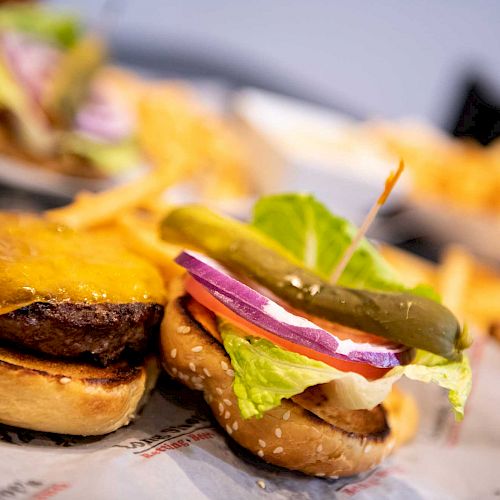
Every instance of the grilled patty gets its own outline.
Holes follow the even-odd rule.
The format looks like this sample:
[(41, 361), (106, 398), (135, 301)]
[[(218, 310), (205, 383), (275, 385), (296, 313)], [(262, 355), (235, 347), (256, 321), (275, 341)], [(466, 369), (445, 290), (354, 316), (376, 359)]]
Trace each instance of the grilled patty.
[(45, 354), (67, 358), (90, 358), (105, 366), (121, 357), (126, 352), (144, 353), (152, 337), (157, 334), (163, 314), (163, 306), (152, 303), (129, 303), (123, 304), (101, 303), (93, 304), (65, 302), (54, 303), (37, 302), (0, 316), (0, 340)]

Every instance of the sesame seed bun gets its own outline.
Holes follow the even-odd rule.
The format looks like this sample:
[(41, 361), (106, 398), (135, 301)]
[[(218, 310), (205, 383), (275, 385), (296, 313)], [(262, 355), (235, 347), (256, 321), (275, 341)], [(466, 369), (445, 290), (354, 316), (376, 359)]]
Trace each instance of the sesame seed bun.
[(82, 363), (53, 360), (1, 347), (0, 352), (0, 423), (29, 429), (55, 433), (90, 436), (106, 434), (128, 424), (135, 416), (146, 400), (156, 381), (159, 372), (157, 360), (153, 357), (146, 358), (143, 365), (133, 366), (124, 361), (104, 368)]
[[(402, 431), (394, 432), (388, 424), (404, 427), (399, 420), (401, 415), (413, 415), (416, 409), (405, 399), (397, 399), (399, 406), (390, 416), (382, 405), (370, 410), (345, 410), (338, 408), (328, 408), (321, 404), (321, 391), (314, 388), (291, 400), (283, 400), (280, 406), (265, 413), (262, 418), (242, 419), (232, 387), (234, 376), (229, 356), (216, 339), (208, 332), (217, 327), (210, 312), (186, 294), (181, 279), (171, 283), (170, 299), (161, 329), (161, 342), (162, 364), (170, 375), (192, 389), (202, 391), (217, 421), (236, 442), (269, 463), (313, 475), (334, 477), (351, 475), (365, 471), (379, 464), (401, 440)], [(406, 433), (406, 438), (413, 432), (417, 422), (414, 417), (415, 426)]]

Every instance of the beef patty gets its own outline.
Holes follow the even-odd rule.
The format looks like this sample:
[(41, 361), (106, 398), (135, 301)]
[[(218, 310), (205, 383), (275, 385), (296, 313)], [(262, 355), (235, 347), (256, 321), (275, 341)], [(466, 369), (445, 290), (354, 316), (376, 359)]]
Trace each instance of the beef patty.
[(37, 302), (0, 316), (0, 341), (5, 341), (42, 353), (59, 357), (72, 358), (89, 357), (105, 366), (119, 358), (126, 351), (141, 353), (145, 351), (151, 339), (158, 331), (163, 314), (163, 306), (155, 303), (127, 303), (123, 304), (101, 303), (96, 304), (64, 302), (53, 303), (43, 302)]

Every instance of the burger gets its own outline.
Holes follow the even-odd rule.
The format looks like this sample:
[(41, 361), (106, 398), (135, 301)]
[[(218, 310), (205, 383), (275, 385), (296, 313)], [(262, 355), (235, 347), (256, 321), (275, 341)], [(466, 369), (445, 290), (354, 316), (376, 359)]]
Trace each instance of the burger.
[(351, 223), (334, 215), (311, 196), (290, 194), (262, 198), (255, 206), (253, 220), (249, 225), (223, 216), (195, 204), (174, 209), (164, 218), (161, 228), (162, 238), (185, 248), (175, 261), (186, 270), (186, 275), (171, 284), (161, 335), (162, 365), (170, 375), (192, 389), (202, 392), (217, 421), (232, 439), (268, 463), (312, 475), (332, 477), (353, 475), (373, 468), (398, 445), (413, 435), (417, 423), (414, 400), (392, 387), (403, 376), (424, 382), (435, 382), (449, 391), (449, 402), (460, 420), (471, 384), (471, 371), (463, 350), (470, 344), (466, 331), (429, 286), (406, 287), (369, 242), (362, 240), (335, 284), (329, 279), (357, 232)]
[(0, 7), (0, 152), (6, 156), (69, 175), (93, 178), (106, 178), (137, 167), (142, 161), (135, 137), (136, 120), (134, 108), (128, 96), (130, 83), (120, 72), (104, 66), (106, 51), (102, 41), (92, 34), (86, 34), (76, 18), (44, 9), (35, 5), (8, 5)]
[(165, 301), (163, 280), (154, 266), (124, 249), (115, 238), (100, 234), (80, 233), (31, 215), (2, 213), (0, 217), (0, 423), (34, 430), (77, 435), (99, 435), (111, 432), (131, 421), (137, 414), (155, 383), (159, 369), (152, 349), (157, 338)]

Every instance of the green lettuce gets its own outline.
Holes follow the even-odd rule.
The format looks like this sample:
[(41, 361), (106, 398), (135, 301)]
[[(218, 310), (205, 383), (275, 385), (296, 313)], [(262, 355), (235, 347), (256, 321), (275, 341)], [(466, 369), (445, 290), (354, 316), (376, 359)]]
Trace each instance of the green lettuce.
[(417, 356), (411, 364), (394, 368), (383, 377), (375, 380), (369, 380), (357, 373), (338, 370), (322, 362), (283, 349), (264, 339), (249, 336), (231, 324), (220, 320), (219, 326), (224, 346), (230, 357), (235, 376), (233, 387), (243, 418), (260, 417), (267, 411), (279, 406), (282, 399), (292, 397), (315, 385), (336, 381), (335, 394), (335, 403), (347, 409), (370, 409), (381, 403), (388, 395), (394, 383), (403, 376), (425, 383), (436, 383), (449, 391), (448, 396), (457, 420), (463, 419), (465, 404), (471, 389), (471, 367), (465, 355), (460, 362), (451, 362), (441, 357), (422, 351), (417, 351)]
[(402, 375), (397, 373), (371, 381), (356, 373), (340, 371), (322, 362), (314, 360), (302, 355), (285, 350), (264, 339), (246, 336), (235, 327), (225, 322), (220, 322), (219, 326), (223, 340), (224, 347), (230, 356), (235, 375), (233, 389), (238, 399), (238, 404), (243, 418), (262, 417), (263, 413), (280, 405), (282, 398), (290, 398), (301, 393), (309, 387), (337, 380), (336, 403), (348, 409), (357, 409), (372, 408), (384, 400), (390, 391), (393, 383)]
[(5, 30), (11, 30), (24, 32), (46, 41), (56, 44), (64, 48), (72, 46), (80, 35), (81, 29), (80, 24), (75, 17), (70, 15), (51, 12), (34, 5), (8, 5), (0, 8), (0, 31)]
[[(376, 380), (368, 380), (358, 373), (340, 371), (326, 364), (280, 348), (266, 340), (247, 336), (240, 330), (224, 321), (219, 321), (224, 346), (230, 357), (235, 373), (234, 389), (243, 418), (261, 417), (263, 413), (279, 405), (282, 399), (292, 397), (315, 385), (335, 381), (335, 403), (349, 409), (370, 409), (384, 400), (394, 383), (403, 375), (413, 380), (436, 383), (449, 391), (449, 400), (458, 421), (463, 417), (466, 400), (471, 388), (471, 371), (468, 358), (464, 355), (461, 361), (454, 362), (418, 349), (415, 359), (411, 364), (394, 368), (383, 377)], [(279, 244), (301, 262), (324, 278), (328, 278), (356, 233), (356, 227), (345, 220), (332, 214), (320, 203), (309, 195), (285, 194), (262, 198), (254, 208), (253, 226)], [(422, 285), (412, 289), (407, 288), (397, 275), (368, 241), (363, 240), (345, 269), (339, 282), (343, 286), (355, 288), (391, 291), (406, 291), (437, 299), (437, 294), (429, 287)]]
[(130, 169), (139, 165), (142, 161), (137, 143), (131, 138), (125, 139), (116, 143), (107, 143), (94, 141), (79, 134), (75, 133), (69, 133), (63, 138), (61, 147), (64, 152), (77, 155), (90, 161), (94, 167), (107, 175), (115, 175)]
[[(252, 226), (279, 244), (300, 261), (327, 281), (357, 232), (357, 228), (347, 220), (333, 214), (312, 196), (305, 194), (281, 194), (261, 198), (254, 207)], [(363, 239), (360, 243), (339, 279), (338, 284), (346, 287), (384, 291), (409, 291), (415, 294), (438, 300), (436, 292), (426, 285), (420, 285), (414, 288), (407, 288), (396, 273), (367, 239)]]
[(389, 373), (396, 375), (399, 373), (403, 374), (410, 379), (426, 383), (435, 383), (448, 390), (448, 397), (457, 420), (463, 420), (465, 405), (472, 386), (472, 372), (468, 358), (464, 353), (461, 361), (452, 362), (441, 357), (422, 350), (417, 350), (417, 355), (413, 362), (409, 365), (393, 368)]

